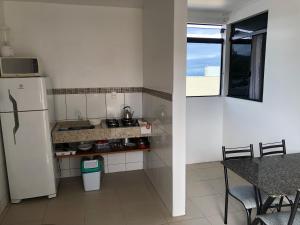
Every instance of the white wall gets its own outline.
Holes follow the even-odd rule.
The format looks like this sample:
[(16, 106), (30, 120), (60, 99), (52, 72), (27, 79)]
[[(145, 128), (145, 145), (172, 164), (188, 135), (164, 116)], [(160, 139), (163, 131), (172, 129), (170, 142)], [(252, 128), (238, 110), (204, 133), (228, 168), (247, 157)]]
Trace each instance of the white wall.
[(170, 8), (173, 0), (169, 0), (159, 3), (155, 0), (152, 4), (151, 1), (145, 1), (144, 6), (144, 56), (143, 54), (144, 60), (143, 64), (144, 68), (144, 72), (143, 76), (144, 82), (144, 87), (165, 92), (172, 93), (173, 87), (172, 81), (173, 79), (173, 69), (171, 65), (173, 64), (173, 25), (174, 21), (173, 14), (173, 8)]
[[(188, 164), (221, 160), (221, 148), (223, 140), (223, 97), (188, 97), (186, 103), (186, 111), (187, 147), (187, 158), (186, 163)], [(219, 12), (205, 12), (197, 10), (189, 10), (189, 15), (188, 19), (190, 23), (215, 24), (224, 24), (226, 19), (226, 15)]]
[[(8, 203), (9, 198), (8, 195), (8, 187), (6, 170), (5, 161), (4, 150), (3, 148), (2, 135), (0, 131), (0, 137), (1, 135), (0, 142), (0, 216), (3, 211)], [(0, 217), (1, 219), (1, 215)]]
[(109, 87), (137, 87), (142, 86), (142, 66), (143, 62), (142, 47), (142, 9), (134, 8), (95, 6), (90, 6), (62, 4), (19, 2), (7, 1), (4, 5), (5, 18), (7, 26), (11, 29), (11, 42), (18, 55), (34, 55), (39, 56), (44, 67), (44, 71), (53, 79), (54, 88)]
[[(8, 187), (6, 170), (5, 161), (4, 151), (3, 146), (1, 130), (0, 131), (0, 216), (3, 211), (8, 203), (9, 198), (8, 195)], [(3, 26), (4, 24), (3, 9), (3, 3), (4, 2), (0, 1), (0, 26)], [(1, 215), (0, 217), (1, 219)]]
[[(177, 121), (180, 116), (185, 117), (185, 97), (184, 78), (186, 51), (185, 52), (186, 31), (186, 1), (178, 0), (152, 0), (144, 2), (144, 87), (173, 94), (173, 101), (167, 100), (144, 93), (143, 96), (143, 116), (153, 122), (152, 124), (153, 132), (157, 134), (151, 141), (152, 151), (144, 154), (145, 158), (145, 170), (165, 204), (169, 209), (173, 216), (177, 216), (185, 214), (185, 120)], [(179, 144), (175, 148), (174, 144)], [(175, 95), (177, 99), (174, 101)], [(181, 136), (181, 140), (177, 136)], [(175, 142), (174, 138), (178, 138)]]
[[(145, 1), (144, 8), (144, 56), (144, 74), (143, 72), (144, 87), (167, 92), (172, 94), (173, 84), (173, 43), (174, 5), (173, 0), (167, 0), (162, 2), (157, 0)], [(145, 154), (145, 170), (151, 181), (160, 195), (165, 204), (171, 212), (173, 207), (172, 194), (172, 110), (172, 102), (143, 93), (143, 117), (151, 121), (153, 125), (152, 132), (160, 134), (156, 137), (151, 138), (151, 145), (152, 151)], [(160, 117), (164, 113), (166, 117)]]
[(265, 0), (263, 1), (256, 1), (249, 5), (232, 13), (230, 17), (231, 22), (239, 20), (269, 9), (269, 19), (266, 58), (264, 93), (264, 99), (263, 103), (259, 103), (231, 98), (226, 98), (224, 106), (224, 124), (223, 128), (224, 140), (224, 144), (229, 145), (243, 145), (253, 143), (256, 148), (256, 154), (258, 154), (258, 142), (278, 141), (284, 138), (287, 140), (287, 152), (300, 152), (300, 143), (299, 139), (300, 133), (300, 103), (299, 98), (300, 92), (299, 85), (300, 81), (299, 70), (299, 63), (300, 59), (299, 52), (300, 49), (298, 44), (300, 40), (299, 22), (300, 18), (300, 2), (297, 0), (291, 0), (286, 4), (282, 4), (281, 0)]
[(223, 97), (211, 97), (207, 98), (187, 98), (187, 141), (187, 164), (206, 162), (221, 160), (221, 150), (223, 138)]
[(186, 80), (185, 76), (186, 72), (186, 60), (187, 56), (186, 41), (187, 5), (187, 0), (175, 0), (174, 9), (174, 29), (173, 36), (174, 34), (173, 68), (173, 103), (172, 107), (173, 117), (173, 154), (172, 158), (173, 162), (173, 216), (180, 216), (185, 214), (186, 192), (186, 121), (186, 99), (185, 95), (186, 91)]
[(206, 11), (194, 9), (189, 9), (188, 12), (188, 22), (192, 23), (215, 24), (224, 24), (228, 19), (228, 15), (229, 14), (215, 11)]

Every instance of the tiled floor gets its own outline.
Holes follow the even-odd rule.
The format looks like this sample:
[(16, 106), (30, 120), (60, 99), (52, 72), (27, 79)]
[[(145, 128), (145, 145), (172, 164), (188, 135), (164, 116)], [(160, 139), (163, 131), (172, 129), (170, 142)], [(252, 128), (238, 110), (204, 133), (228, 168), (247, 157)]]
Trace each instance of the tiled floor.
[[(101, 192), (83, 192), (81, 178), (72, 178), (64, 179), (61, 183), (58, 197), (50, 200), (42, 198), (42, 199), (29, 200), (17, 205), (11, 205), (2, 217), (0, 225), (39, 225), (43, 224), (48, 225), (219, 225), (223, 224), (222, 220), (224, 204), (224, 186), (223, 169), (219, 163), (210, 163), (206, 164), (196, 164), (187, 166), (187, 215), (182, 217), (172, 218), (156, 193), (143, 171), (130, 172), (111, 174), (105, 176)], [(229, 207), (229, 225), (242, 225), (246, 224), (244, 212), (240, 204), (231, 199)], [(244, 183), (241, 179), (236, 176), (231, 174), (233, 183)]]

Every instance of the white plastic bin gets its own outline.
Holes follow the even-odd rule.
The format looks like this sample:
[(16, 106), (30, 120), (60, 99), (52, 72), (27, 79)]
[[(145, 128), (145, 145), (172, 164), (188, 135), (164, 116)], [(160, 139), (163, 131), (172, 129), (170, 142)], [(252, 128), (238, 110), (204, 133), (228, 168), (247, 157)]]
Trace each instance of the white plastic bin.
[(93, 191), (100, 190), (101, 174), (101, 172), (92, 172), (90, 173), (86, 173), (82, 174), (84, 187), (85, 191)]

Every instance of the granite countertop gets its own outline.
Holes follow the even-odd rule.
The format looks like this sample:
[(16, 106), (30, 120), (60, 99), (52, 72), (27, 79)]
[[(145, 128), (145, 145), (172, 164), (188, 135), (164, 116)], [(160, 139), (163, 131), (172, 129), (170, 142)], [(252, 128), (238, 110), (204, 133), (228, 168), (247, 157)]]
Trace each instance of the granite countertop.
[(106, 140), (111, 139), (135, 138), (141, 137), (152, 136), (150, 135), (145, 135), (141, 134), (141, 130), (140, 127), (127, 127), (111, 128), (107, 128), (104, 120), (102, 120), (100, 125), (96, 125), (94, 129), (72, 130), (60, 130), (63, 128), (73, 127), (88, 126), (90, 125), (89, 121), (69, 121), (57, 122), (57, 123), (52, 132), (52, 141), (54, 144), (63, 143), (68, 143), (86, 141)]

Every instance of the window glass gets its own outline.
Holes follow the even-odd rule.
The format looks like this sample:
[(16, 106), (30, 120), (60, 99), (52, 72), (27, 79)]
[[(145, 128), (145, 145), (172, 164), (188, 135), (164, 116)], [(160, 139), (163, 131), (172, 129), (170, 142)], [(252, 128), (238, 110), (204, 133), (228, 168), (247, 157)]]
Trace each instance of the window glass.
[(263, 89), (264, 75), (265, 57), (267, 33), (268, 12), (263, 14), (232, 24), (231, 44), (231, 53), (230, 64), (229, 79), (228, 96), (250, 100), (259, 101), (263, 101)]
[(186, 84), (186, 96), (192, 97), (201, 96), (213, 96), (220, 95), (222, 58), (223, 41), (222, 36), (222, 27), (218, 25), (203, 25), (189, 24), (187, 28), (188, 43), (187, 44), (187, 61)]
[(221, 64), (221, 60), (222, 44), (204, 43), (188, 43), (187, 48), (187, 96), (203, 96), (220, 95), (220, 84)]

